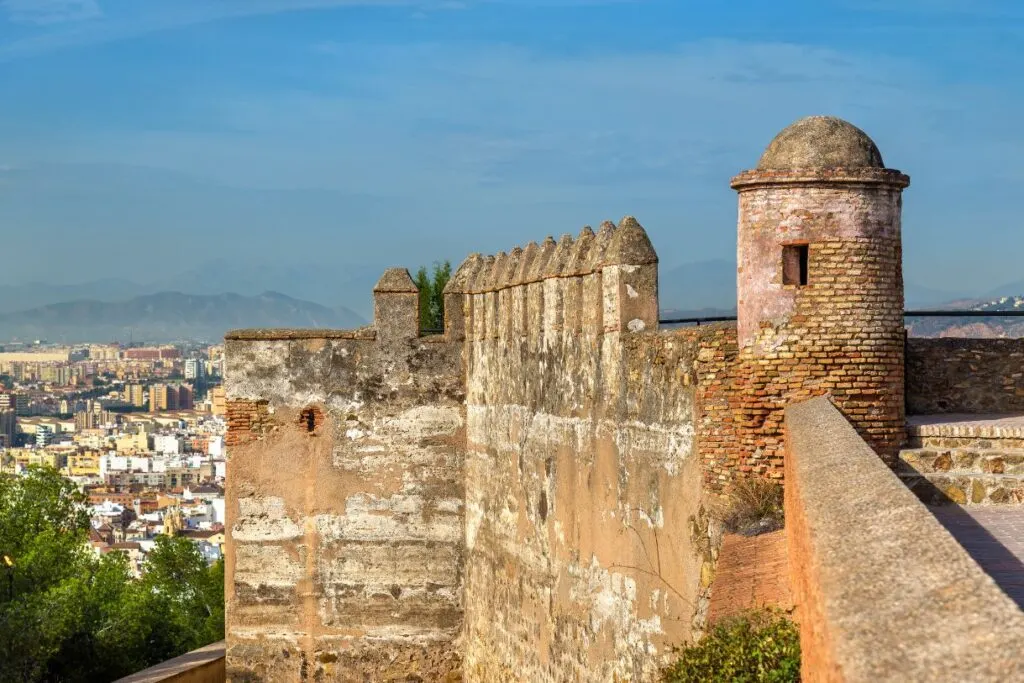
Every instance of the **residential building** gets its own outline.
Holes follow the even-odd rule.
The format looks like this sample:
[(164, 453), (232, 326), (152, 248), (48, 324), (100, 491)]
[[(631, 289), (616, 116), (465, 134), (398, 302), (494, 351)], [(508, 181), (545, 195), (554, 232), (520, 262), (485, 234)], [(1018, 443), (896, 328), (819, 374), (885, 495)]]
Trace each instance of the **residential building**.
[(123, 454), (141, 452), (147, 452), (149, 449), (149, 438), (147, 432), (139, 430), (140, 432), (124, 434), (117, 437), (115, 441), (115, 449), (119, 454)]
[(36, 428), (35, 435), (35, 443), (38, 448), (44, 447), (52, 442), (54, 433), (52, 427), (48, 425), (40, 425)]
[(184, 438), (176, 435), (155, 435), (153, 438), (153, 450), (161, 454), (176, 455), (183, 453)]
[[(158, 383), (150, 385), (149, 390), (149, 407), (151, 412), (164, 411), (171, 409), (176, 409), (176, 391), (172, 399), (170, 387), (166, 384)], [(173, 404), (174, 408), (168, 407)]]
[(15, 442), (15, 437), (17, 425), (17, 418), (15, 410), (11, 408), (0, 408), (0, 447), (11, 447)]
[(191, 410), (194, 406), (194, 388), (188, 384), (182, 384), (177, 387), (177, 404), (179, 410)]
[(184, 376), (187, 379), (198, 380), (203, 378), (206, 373), (205, 363), (203, 359), (195, 358), (190, 358), (185, 361)]
[(125, 393), (124, 398), (126, 402), (135, 407), (145, 407), (145, 402), (144, 387), (140, 384), (130, 384), (125, 386)]
[(210, 396), (213, 415), (222, 417), (226, 415), (225, 389), (222, 385), (214, 387), (210, 391)]

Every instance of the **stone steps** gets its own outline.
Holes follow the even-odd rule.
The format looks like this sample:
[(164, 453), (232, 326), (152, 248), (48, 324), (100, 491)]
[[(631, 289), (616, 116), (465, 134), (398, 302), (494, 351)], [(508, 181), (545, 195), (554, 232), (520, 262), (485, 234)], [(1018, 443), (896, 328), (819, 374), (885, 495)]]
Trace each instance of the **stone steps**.
[(999, 439), (988, 439), (985, 447), (938, 447), (934, 446), (905, 448), (900, 452), (896, 472), (908, 487), (925, 503), (935, 505), (954, 503), (962, 505), (1024, 505), (1024, 449), (999, 447)]
[(1024, 475), (1024, 449), (959, 447), (951, 448), (920, 447), (903, 449), (898, 456), (901, 468), (908, 468), (920, 474), (947, 473), (965, 474)]
[(1013, 450), (1019, 450), (1024, 452), (1024, 437), (963, 436), (957, 436), (937, 434), (916, 434), (912, 433), (908, 436), (907, 447), (913, 449), (946, 449), (957, 448)]
[(1024, 505), (1024, 475), (1016, 474), (991, 475), (971, 473), (959, 474), (950, 472), (922, 474), (911, 472), (899, 472), (900, 479), (925, 503), (931, 505), (941, 505), (953, 503), (966, 506), (981, 505)]

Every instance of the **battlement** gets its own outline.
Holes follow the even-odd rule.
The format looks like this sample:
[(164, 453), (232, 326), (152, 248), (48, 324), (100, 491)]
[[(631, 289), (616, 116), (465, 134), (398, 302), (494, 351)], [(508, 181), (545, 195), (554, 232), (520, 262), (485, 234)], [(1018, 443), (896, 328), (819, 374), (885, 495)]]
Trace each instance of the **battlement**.
[(617, 227), (610, 222), (603, 223), (596, 234), (587, 225), (574, 240), (568, 233), (556, 241), (550, 236), (539, 245), (535, 242), (493, 255), (472, 254), (459, 266), (445, 290), (446, 332), (453, 338), (468, 336), (470, 340), (528, 335), (539, 337), (561, 334), (652, 330), (657, 328), (657, 256), (645, 231), (633, 217), (625, 217)]

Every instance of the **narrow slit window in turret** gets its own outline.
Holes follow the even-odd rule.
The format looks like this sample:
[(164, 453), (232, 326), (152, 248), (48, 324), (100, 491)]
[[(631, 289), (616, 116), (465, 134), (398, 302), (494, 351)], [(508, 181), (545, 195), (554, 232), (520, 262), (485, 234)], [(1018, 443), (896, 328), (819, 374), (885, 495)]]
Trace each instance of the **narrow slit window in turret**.
[(789, 285), (804, 286), (808, 284), (808, 244), (799, 244), (797, 245), (783, 245), (783, 285)]

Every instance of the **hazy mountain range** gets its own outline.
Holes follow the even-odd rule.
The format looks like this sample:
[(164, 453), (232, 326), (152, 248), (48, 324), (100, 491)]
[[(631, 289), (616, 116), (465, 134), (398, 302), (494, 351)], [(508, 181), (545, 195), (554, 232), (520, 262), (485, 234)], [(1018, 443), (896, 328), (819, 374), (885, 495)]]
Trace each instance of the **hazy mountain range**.
[[(111, 277), (74, 285), (35, 283), (0, 285), (0, 339), (43, 339), (71, 342), (112, 340), (165, 341), (188, 339), (219, 340), (227, 330), (244, 327), (317, 327), (348, 328), (361, 326), (372, 320), (372, 287), (388, 264), (282, 266), (274, 264), (242, 267), (224, 259), (204, 263), (179, 274), (158, 278), (146, 284)], [(729, 315), (735, 312), (736, 283), (735, 263), (723, 259), (691, 263), (660, 270), (659, 279), (661, 307), (666, 315), (676, 317)], [(955, 301), (960, 308), (1024, 291), (1024, 281), (1005, 285), (974, 299), (963, 292), (934, 290), (906, 283), (907, 308), (941, 307)], [(950, 321), (917, 326), (931, 332)]]
[(0, 340), (24, 340), (45, 339), (52, 342), (72, 343), (91, 341), (137, 341), (160, 342), (188, 340), (219, 341), (229, 329), (252, 327), (303, 327), (352, 328), (364, 325), (366, 320), (345, 307), (331, 308), (268, 291), (256, 296), (244, 296), (236, 294), (196, 295), (177, 292), (162, 292), (114, 302), (83, 300), (50, 304), (23, 311), (0, 314)]

